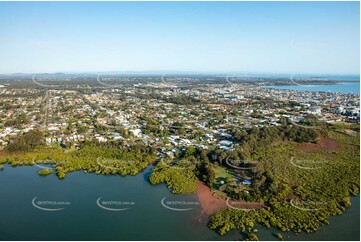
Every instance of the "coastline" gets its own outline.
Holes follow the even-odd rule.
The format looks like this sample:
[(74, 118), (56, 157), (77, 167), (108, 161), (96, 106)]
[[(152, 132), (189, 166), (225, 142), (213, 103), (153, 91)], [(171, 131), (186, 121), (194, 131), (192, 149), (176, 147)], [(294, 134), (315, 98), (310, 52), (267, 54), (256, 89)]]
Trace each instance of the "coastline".
[(258, 87), (265, 89), (269, 89), (286, 90), (292, 91), (315, 92), (332, 92), (345, 94), (349, 94), (360, 95), (359, 86), (359, 81), (336, 81), (338, 82), (319, 83), (321, 82), (315, 83), (310, 83), (312, 82), (306, 83), (297, 83), (299, 84), (293, 83), (295, 84), (287, 83), (273, 83), (273, 85), (263, 85)]
[(209, 216), (215, 213), (223, 210), (228, 208), (224, 199), (214, 195), (210, 188), (202, 182), (201, 181), (197, 181), (197, 195), (201, 206), (202, 212), (203, 213)]

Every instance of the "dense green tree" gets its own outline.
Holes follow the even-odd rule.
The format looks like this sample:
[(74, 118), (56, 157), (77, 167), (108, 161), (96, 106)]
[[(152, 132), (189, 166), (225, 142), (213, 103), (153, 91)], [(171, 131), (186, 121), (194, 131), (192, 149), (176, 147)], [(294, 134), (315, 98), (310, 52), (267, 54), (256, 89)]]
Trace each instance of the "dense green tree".
[(53, 173), (53, 170), (51, 169), (43, 169), (39, 171), (38, 170), (38, 174), (42, 176), (46, 176)]
[(23, 135), (18, 135), (10, 144), (5, 147), (5, 150), (9, 152), (14, 152), (21, 151), (23, 152), (32, 150), (34, 148), (39, 145), (44, 143), (43, 133), (37, 130), (32, 130), (27, 133)]

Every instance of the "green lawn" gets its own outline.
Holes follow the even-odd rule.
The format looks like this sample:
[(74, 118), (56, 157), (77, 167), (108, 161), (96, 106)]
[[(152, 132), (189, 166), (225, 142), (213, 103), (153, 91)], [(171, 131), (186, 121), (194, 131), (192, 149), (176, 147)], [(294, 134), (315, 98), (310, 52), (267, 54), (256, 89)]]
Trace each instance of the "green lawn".
[(227, 169), (226, 168), (219, 166), (215, 166), (214, 169), (216, 175), (216, 179), (220, 177), (227, 178), (232, 178), (235, 176), (231, 174), (227, 171)]

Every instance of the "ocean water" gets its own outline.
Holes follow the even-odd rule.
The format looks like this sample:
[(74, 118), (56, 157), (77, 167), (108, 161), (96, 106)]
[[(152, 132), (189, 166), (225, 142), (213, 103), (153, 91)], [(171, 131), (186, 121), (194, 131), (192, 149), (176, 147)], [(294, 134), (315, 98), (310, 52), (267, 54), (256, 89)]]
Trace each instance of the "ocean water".
[(341, 81), (339, 82), (346, 81), (360, 81), (360, 75), (318, 75), (294, 74), (249, 74), (249, 76), (261, 78), (276, 78), (274, 79), (281, 78), (292, 78), (296, 79), (303, 78), (319, 80), (321, 79), (325, 80), (336, 81)]
[(262, 86), (262, 88), (286, 89), (289, 90), (310, 91), (317, 92), (334, 92), (345, 93), (356, 94), (360, 94), (360, 82), (340, 82), (340, 83), (329, 85), (303, 85), (275, 86)]
[[(0, 208), (1, 212), (0, 221), (0, 240), (111, 240), (160, 240), (164, 241), (185, 240), (215, 241), (226, 240), (239, 240), (243, 237), (237, 230), (230, 231), (226, 236), (221, 236), (207, 227), (208, 217), (204, 218), (198, 205), (192, 206), (193, 209), (185, 211), (176, 211), (168, 209), (161, 204), (162, 199), (169, 201), (197, 201), (197, 195), (176, 195), (171, 193), (164, 184), (158, 185), (150, 185), (148, 179), (152, 166), (135, 176), (108, 176), (85, 173), (80, 171), (68, 173), (64, 180), (59, 180), (54, 174), (44, 177), (39, 176), (36, 172), (40, 169), (35, 166), (25, 166), (13, 168), (5, 163), (5, 169), (0, 172)], [(326, 241), (337, 240), (360, 240), (360, 195), (356, 197), (351, 198), (352, 206), (343, 215), (330, 218), (330, 225), (325, 226), (316, 233), (306, 234), (283, 233), (285, 240), (322, 240)], [(98, 206), (97, 201), (100, 197), (102, 201), (112, 201), (135, 202), (131, 205), (125, 204), (128, 209), (120, 211), (109, 211)], [(281, 231), (270, 229), (257, 225), (258, 231), (258, 237), (262, 240), (269, 240), (278, 241), (275, 235)], [(40, 201), (59, 202), (68, 202), (68, 205), (61, 205), (55, 207), (65, 209), (57, 211), (45, 211), (34, 206), (32, 201), (36, 199), (35, 205), (48, 208), (54, 207), (46, 204), (39, 204)]]
[[(0, 240), (90, 240), (161, 240), (165, 241), (180, 240), (238, 240), (241, 236), (237, 231), (233, 231), (225, 236), (221, 236), (207, 227), (207, 219), (203, 217), (199, 204), (180, 207), (193, 208), (185, 211), (175, 211), (162, 206), (161, 200), (165, 198), (166, 203), (172, 201), (179, 201), (198, 202), (197, 194), (185, 195), (176, 195), (171, 193), (164, 184), (152, 185), (147, 181), (152, 167), (148, 168), (135, 176), (101, 175), (79, 171), (68, 173), (64, 180), (59, 180), (54, 173), (43, 178), (36, 173), (40, 169), (35, 166), (23, 166), (14, 168), (9, 165), (5, 164), (5, 169), (0, 172), (0, 209), (1, 213), (0, 220)], [(35, 198), (34, 204), (44, 208), (65, 208), (58, 211), (48, 211), (37, 208), (32, 204)], [(107, 208), (128, 208), (125, 210), (115, 211), (101, 208), (97, 202), (100, 197), (99, 203)], [(53, 206), (50, 202), (68, 202), (68, 205)], [(123, 202), (124, 206), (113, 204), (116, 202)], [(179, 208), (175, 205), (171, 204), (167, 206)], [(104, 204), (105, 200), (109, 204)]]

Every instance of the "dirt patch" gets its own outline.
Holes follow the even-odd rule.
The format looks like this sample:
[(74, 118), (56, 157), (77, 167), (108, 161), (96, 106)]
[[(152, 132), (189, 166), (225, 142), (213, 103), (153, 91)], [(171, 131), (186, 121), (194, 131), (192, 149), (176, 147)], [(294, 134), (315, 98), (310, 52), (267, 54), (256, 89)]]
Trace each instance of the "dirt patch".
[(328, 150), (336, 150), (339, 146), (339, 144), (335, 141), (329, 138), (324, 137), (324, 136), (321, 135), (319, 136), (320, 140), (316, 143), (308, 143), (299, 145), (299, 149), (305, 152), (312, 152)]
[(355, 131), (353, 131), (355, 130), (345, 129), (344, 132), (349, 135), (354, 136), (355, 136), (359, 133)]
[(227, 208), (226, 202), (224, 199), (214, 195), (210, 188), (202, 182), (198, 181), (197, 184), (198, 189), (197, 193), (200, 204), (201, 204), (202, 212), (208, 215), (210, 215), (219, 211), (223, 210)]
[[(218, 196), (214, 194), (209, 187), (202, 182), (198, 181), (197, 184), (198, 189), (197, 194), (201, 205), (202, 211), (203, 213), (207, 215), (211, 215), (222, 210), (232, 207), (236, 208), (249, 209), (256, 209), (265, 208), (266, 206), (262, 203), (256, 202), (252, 202), (238, 201), (232, 200), (226, 201), (225, 199)], [(227, 201), (229, 205), (227, 207)]]

